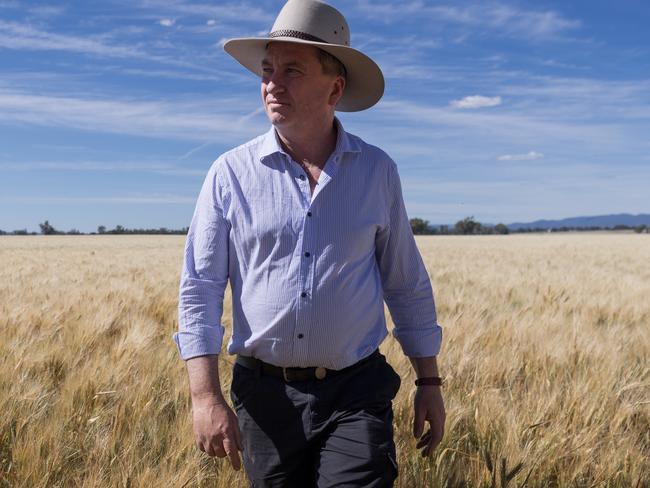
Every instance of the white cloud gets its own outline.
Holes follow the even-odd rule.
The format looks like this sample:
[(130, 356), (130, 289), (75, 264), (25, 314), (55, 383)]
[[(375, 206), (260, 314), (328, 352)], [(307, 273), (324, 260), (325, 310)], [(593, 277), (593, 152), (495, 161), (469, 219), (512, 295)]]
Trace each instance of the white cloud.
[(208, 26), (212, 26), (216, 25), (216, 20), (212, 19), (211, 19), (206, 22), (207, 27)]
[(176, 23), (175, 19), (168, 18), (164, 18), (159, 21), (160, 26), (171, 27)]
[(535, 151), (531, 151), (525, 154), (519, 154), (503, 155), (496, 158), (500, 161), (520, 161), (535, 160), (544, 158), (544, 154)]
[(472, 96), (467, 96), (460, 100), (455, 100), (450, 103), (453, 107), (464, 109), (473, 109), (487, 107), (491, 107), (501, 105), (502, 101), (500, 96), (492, 97), (488, 97), (477, 95)]
[[(535, 144), (554, 147), (554, 155), (561, 147), (564, 154), (574, 153), (576, 145), (587, 145), (592, 152), (616, 152), (638, 150), (640, 143), (637, 134), (631, 134), (628, 126), (613, 120), (607, 121), (583, 119), (577, 124), (573, 113), (539, 113), (533, 108), (497, 111), (470, 111), (436, 107), (408, 100), (389, 98), (382, 101), (373, 109), (379, 117), (386, 116), (390, 122), (380, 127), (375, 123), (361, 124), (355, 123), (354, 128), (361, 137), (367, 136), (369, 140), (379, 141), (390, 150), (395, 145), (412, 148), (407, 151), (399, 150), (396, 155), (408, 161), (425, 155), (437, 159), (446, 160), (440, 154), (440, 148), (449, 149), (451, 143), (468, 146), (467, 142), (472, 141), (470, 147), (465, 147), (461, 153), (451, 155), (451, 160), (466, 161), (468, 149), (481, 147), (485, 148), (475, 155), (484, 162), (486, 154), (494, 154), (494, 147), (508, 147)], [(411, 153), (417, 149), (417, 154)]]

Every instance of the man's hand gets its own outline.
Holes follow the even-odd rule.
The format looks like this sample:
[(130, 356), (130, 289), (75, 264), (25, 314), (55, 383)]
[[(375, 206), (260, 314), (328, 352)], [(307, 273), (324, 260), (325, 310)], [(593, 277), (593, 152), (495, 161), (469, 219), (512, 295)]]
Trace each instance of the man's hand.
[[(415, 437), (419, 439), (416, 445), (417, 449), (422, 449), (422, 456), (430, 456), (443, 438), (446, 414), (440, 386), (423, 386), (417, 388), (414, 401), (414, 416), (413, 433)], [(410, 358), (412, 364), (418, 378), (439, 376), (436, 356), (426, 357)], [(429, 430), (423, 435), (425, 421), (429, 421)]]
[(228, 456), (234, 469), (239, 470), (241, 466), (239, 451), (243, 451), (243, 446), (236, 416), (226, 402), (221, 392), (218, 368), (218, 355), (207, 355), (193, 358), (186, 361), (193, 407), (193, 424), (196, 444), (199, 449), (210, 456), (216, 456), (221, 458)]
[[(418, 440), (416, 448), (422, 450), (422, 456), (429, 457), (441, 441), (443, 437), (446, 414), (440, 386), (421, 386), (417, 388), (414, 400), (414, 415), (413, 434)], [(429, 421), (429, 430), (423, 435), (425, 421)]]
[(209, 455), (221, 458), (227, 456), (235, 470), (239, 470), (241, 466), (239, 451), (243, 450), (241, 438), (236, 416), (223, 398), (215, 398), (210, 400), (193, 403), (193, 425), (196, 444), (199, 449)]

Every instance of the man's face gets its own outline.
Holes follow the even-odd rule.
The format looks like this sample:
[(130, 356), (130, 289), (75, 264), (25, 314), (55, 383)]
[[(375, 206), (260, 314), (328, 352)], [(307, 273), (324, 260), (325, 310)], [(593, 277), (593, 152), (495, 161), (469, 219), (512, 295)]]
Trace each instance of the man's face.
[(282, 128), (310, 126), (310, 122), (326, 120), (342, 93), (345, 81), (339, 76), (324, 74), (318, 56), (318, 50), (313, 46), (281, 42), (271, 42), (268, 47), (262, 65), (261, 95), (267, 116), (273, 125)]

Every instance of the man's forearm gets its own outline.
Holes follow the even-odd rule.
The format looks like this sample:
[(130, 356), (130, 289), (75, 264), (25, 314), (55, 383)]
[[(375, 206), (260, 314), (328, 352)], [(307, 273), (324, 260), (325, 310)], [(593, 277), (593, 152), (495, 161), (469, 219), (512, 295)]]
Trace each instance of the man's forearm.
[(220, 385), (218, 369), (218, 355), (208, 355), (192, 358), (186, 361), (186, 366), (188, 374), (191, 395), (193, 404), (205, 402), (223, 402), (224, 400)]
[(439, 376), (436, 356), (427, 357), (409, 358), (418, 378), (424, 377)]

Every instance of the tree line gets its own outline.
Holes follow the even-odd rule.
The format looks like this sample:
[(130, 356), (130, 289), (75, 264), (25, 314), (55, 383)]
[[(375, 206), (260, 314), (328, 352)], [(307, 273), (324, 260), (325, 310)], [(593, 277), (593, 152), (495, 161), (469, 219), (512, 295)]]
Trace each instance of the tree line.
[[(531, 228), (509, 229), (507, 225), (500, 223), (493, 225), (482, 224), (470, 216), (458, 221), (453, 225), (432, 225), (426, 220), (419, 218), (410, 218), (410, 223), (413, 234), (418, 235), (479, 235), (519, 233), (552, 232), (587, 231), (605, 230), (624, 231), (632, 230), (638, 233), (650, 233), (650, 227), (643, 225), (633, 227), (625, 225), (617, 225), (613, 227), (568, 227), (564, 226), (556, 228)], [(85, 233), (75, 229), (63, 231), (57, 229), (46, 220), (39, 224), (40, 234), (47, 235), (94, 235), (98, 234), (119, 235), (125, 234), (135, 235), (146, 234), (159, 235), (186, 235), (189, 228), (185, 227), (180, 229), (156, 228), (137, 228), (131, 229), (118, 225), (112, 229), (99, 225), (96, 232)], [(29, 232), (25, 229), (21, 229), (7, 232), (0, 229), (0, 235), (37, 235), (37, 232)]]
[(410, 223), (413, 234), (418, 235), (479, 235), (521, 233), (560, 232), (608, 230), (621, 231), (632, 230), (637, 233), (650, 233), (650, 228), (645, 225), (641, 225), (633, 227), (625, 225), (617, 225), (613, 227), (600, 227), (596, 226), (584, 227), (571, 227), (563, 226), (555, 228), (528, 228), (510, 229), (507, 225), (500, 223), (493, 225), (482, 224), (470, 216), (456, 222), (453, 226), (445, 225), (430, 225), (428, 221), (420, 218), (414, 218), (410, 219)]
[(121, 225), (117, 225), (114, 229), (109, 229), (103, 225), (99, 225), (96, 232), (85, 233), (76, 229), (72, 229), (68, 231), (63, 231), (56, 229), (47, 219), (43, 223), (39, 223), (40, 232), (29, 232), (25, 229), (15, 230), (11, 232), (7, 232), (0, 230), (0, 235), (38, 235), (39, 233), (43, 235), (82, 235), (111, 234), (115, 235), (128, 234), (137, 235), (144, 234), (167, 235), (183, 235), (187, 234), (189, 228), (185, 227), (180, 229), (169, 229), (165, 227), (157, 228), (126, 228)]
[(456, 222), (454, 226), (444, 225), (434, 226), (429, 224), (429, 222), (420, 218), (416, 218), (410, 219), (411, 228), (414, 235), (466, 235), (489, 234), (508, 234), (509, 230), (507, 226), (501, 223), (494, 225), (485, 225), (475, 220), (472, 215)]

